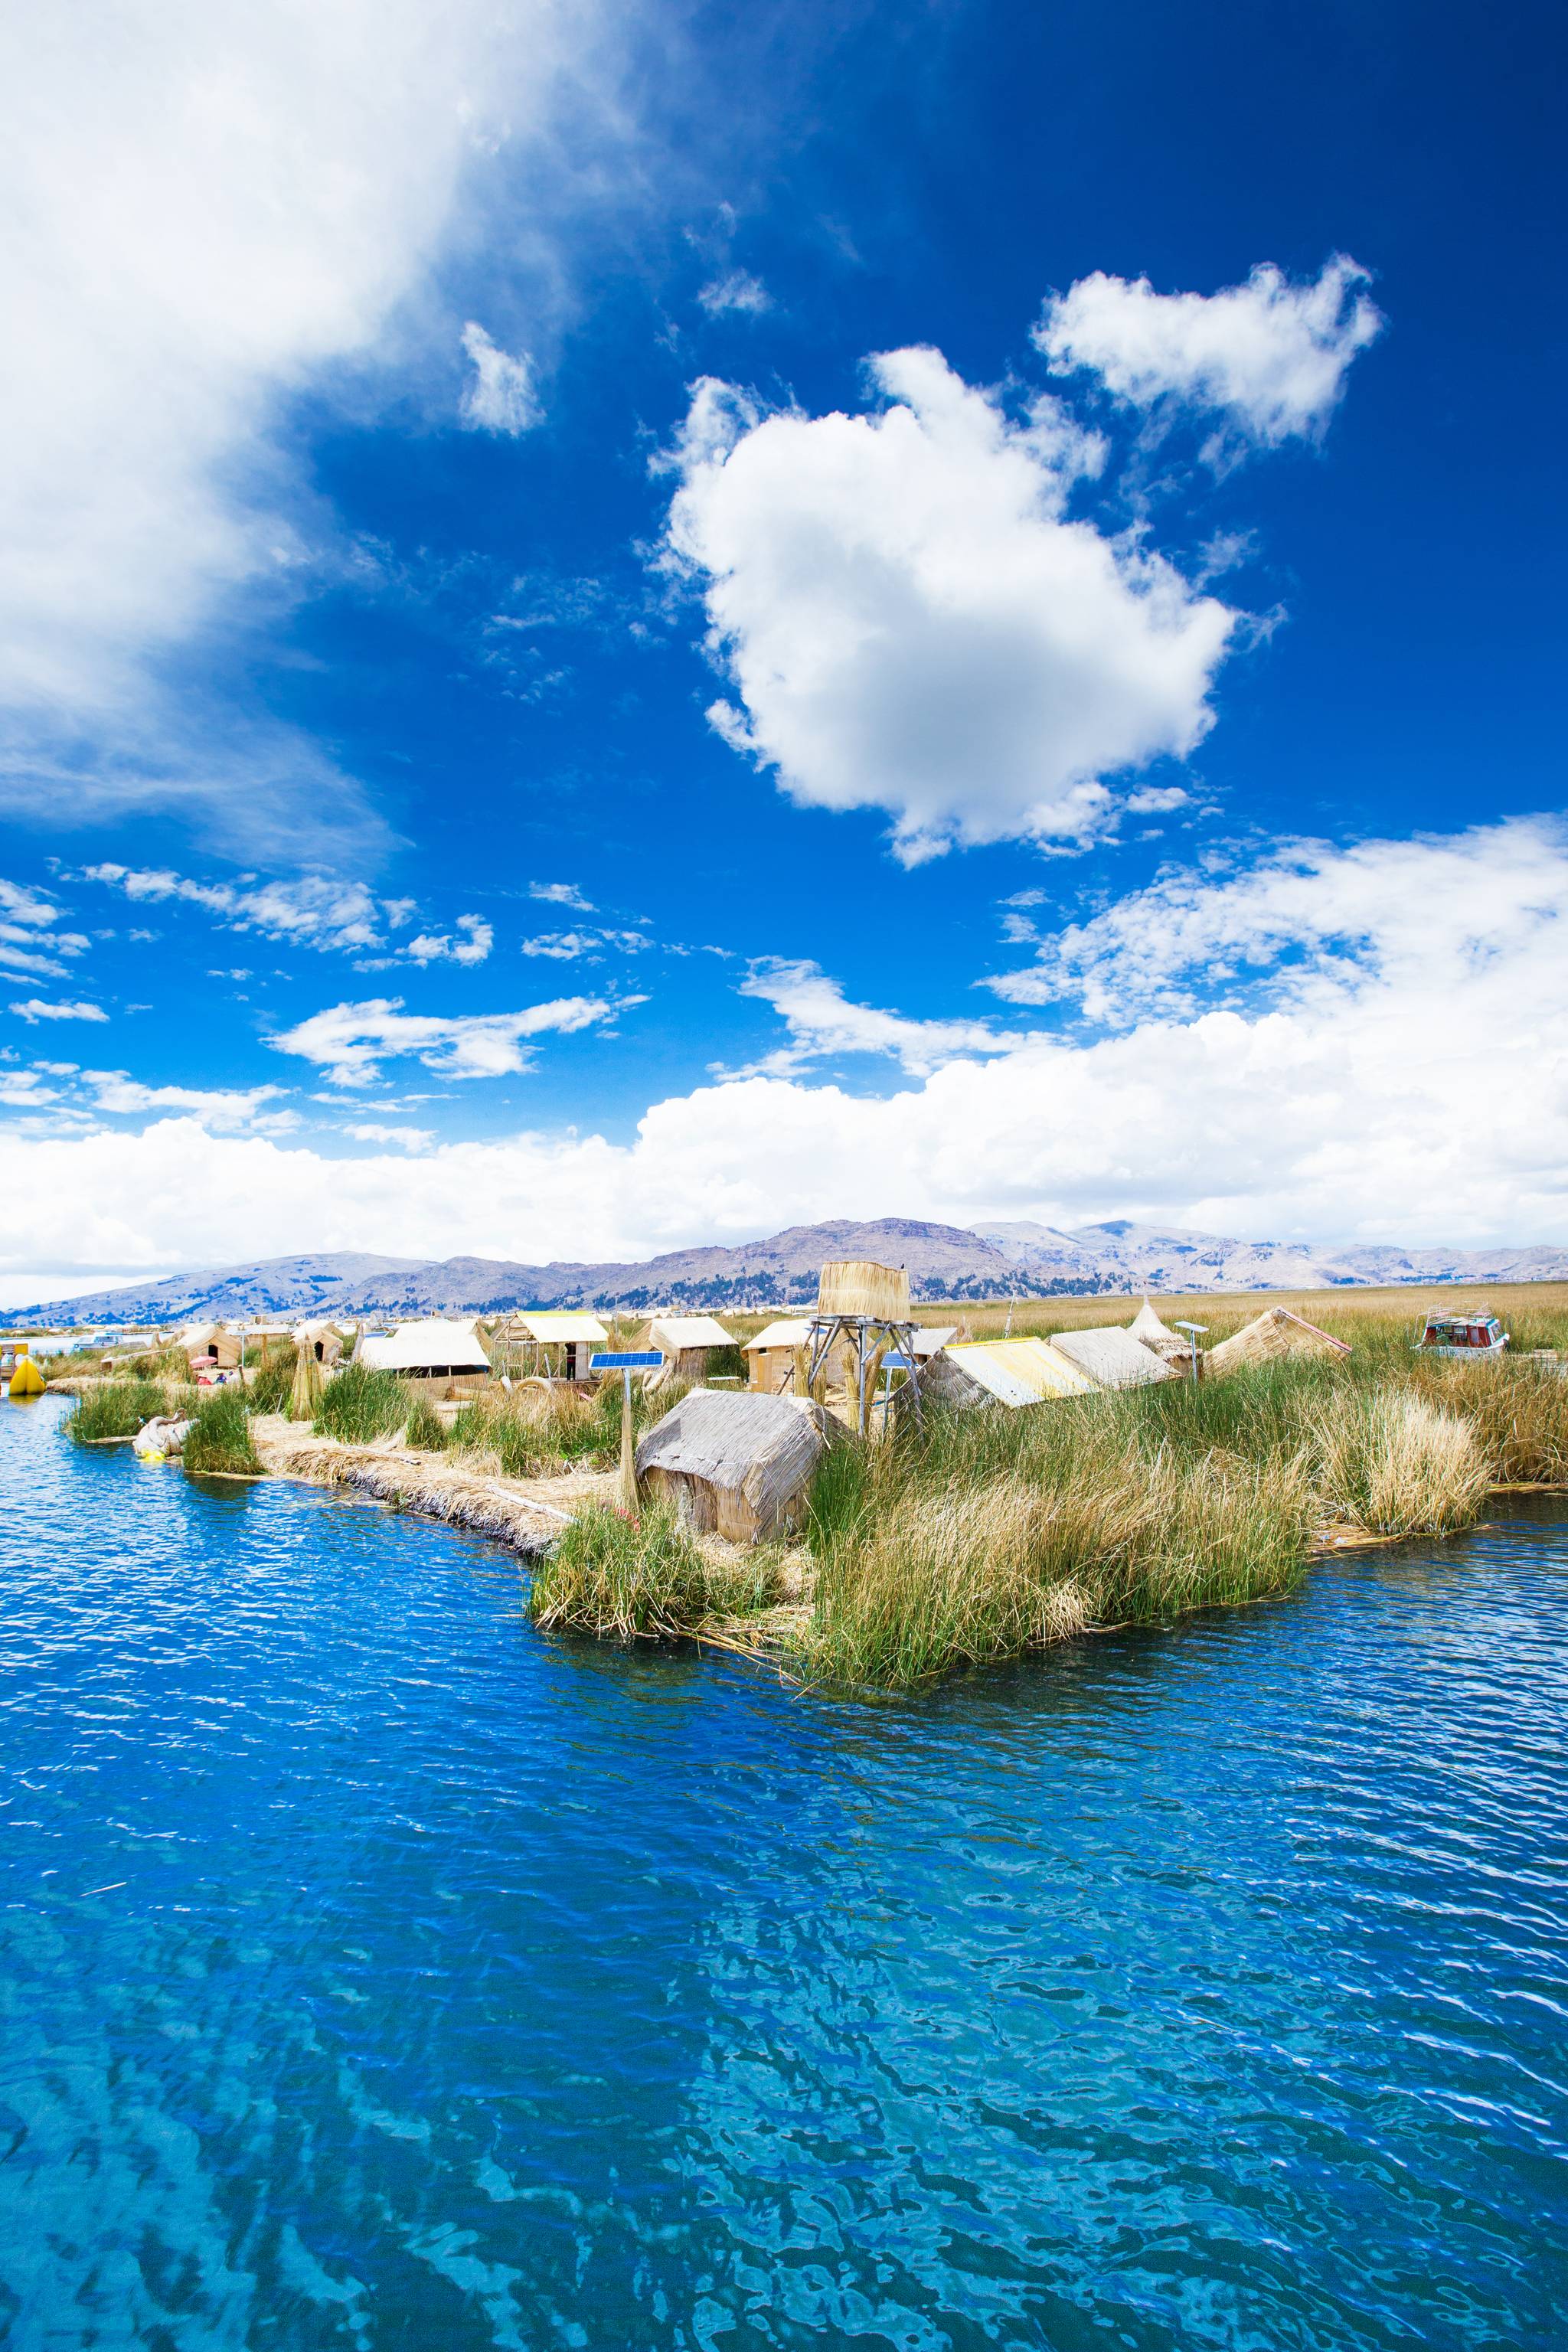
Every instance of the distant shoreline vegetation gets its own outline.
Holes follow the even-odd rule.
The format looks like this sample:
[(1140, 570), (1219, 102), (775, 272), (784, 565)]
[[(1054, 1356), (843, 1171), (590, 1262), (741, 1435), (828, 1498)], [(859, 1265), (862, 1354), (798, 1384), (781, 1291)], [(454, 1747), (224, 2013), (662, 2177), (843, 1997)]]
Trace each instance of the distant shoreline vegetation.
[[(1173, 1623), (1195, 1611), (1288, 1594), (1325, 1543), (1463, 1532), (1499, 1487), (1568, 1487), (1568, 1382), (1562, 1362), (1524, 1351), (1568, 1349), (1568, 1286), (1541, 1286), (1528, 1313), (1508, 1305), (1518, 1353), (1479, 1361), (1415, 1354), (1412, 1315), (1342, 1296), (1313, 1309), (1352, 1345), (1348, 1357), (1274, 1361), (1215, 1378), (1053, 1401), (1015, 1411), (929, 1408), (876, 1441), (845, 1434), (824, 1457), (800, 1539), (742, 1549), (696, 1538), (657, 1504), (621, 1513), (606, 1501), (620, 1423), (616, 1383), (588, 1398), (565, 1390), (487, 1392), (463, 1408), (452, 1427), (390, 1374), (349, 1367), (329, 1382), (300, 1461), (279, 1455), (283, 1474), (365, 1486), (386, 1499), (459, 1520), (501, 1502), (554, 1516), (531, 1576), (531, 1613), (552, 1634), (709, 1639), (773, 1664), (798, 1683), (869, 1693), (916, 1690), (957, 1669), (1001, 1661), (1110, 1626)], [(132, 1377), (92, 1383), (65, 1427), (75, 1440), (125, 1438), (173, 1400), (145, 1357), (126, 1363)], [(202, 1405), (185, 1467), (249, 1475), (268, 1465), (238, 1388)], [(1247, 1302), (1212, 1303), (1210, 1343), (1246, 1318)], [(659, 1418), (681, 1393), (674, 1388), (636, 1398), (639, 1427)], [(287, 1413), (284, 1365), (251, 1400)], [(1013, 1315), (1015, 1333), (1050, 1322), (1038, 1307)], [(568, 1514), (545, 1498), (552, 1480), (573, 1497)], [(1000, 1328), (1004, 1309), (972, 1318)]]

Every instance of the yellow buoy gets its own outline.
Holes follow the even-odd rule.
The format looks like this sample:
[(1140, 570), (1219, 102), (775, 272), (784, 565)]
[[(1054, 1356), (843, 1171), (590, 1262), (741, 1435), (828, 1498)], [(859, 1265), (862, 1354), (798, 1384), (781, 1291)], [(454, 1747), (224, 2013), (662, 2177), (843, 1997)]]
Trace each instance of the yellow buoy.
[(37, 1397), (45, 1393), (47, 1383), (31, 1358), (24, 1358), (16, 1365), (10, 1377), (9, 1394), (12, 1399)]

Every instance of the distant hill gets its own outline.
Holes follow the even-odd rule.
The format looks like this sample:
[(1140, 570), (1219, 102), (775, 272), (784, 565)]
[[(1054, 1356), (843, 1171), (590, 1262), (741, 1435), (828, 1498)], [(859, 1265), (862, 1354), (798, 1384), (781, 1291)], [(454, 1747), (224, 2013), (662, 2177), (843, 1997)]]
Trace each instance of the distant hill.
[(1485, 1252), (1250, 1242), (1118, 1220), (1066, 1232), (1030, 1222), (988, 1223), (977, 1230), (889, 1217), (799, 1226), (736, 1248), (698, 1247), (636, 1262), (532, 1264), (465, 1256), (435, 1263), (353, 1252), (311, 1254), (196, 1272), (16, 1310), (11, 1323), (160, 1323), (257, 1315), (413, 1316), (539, 1307), (760, 1308), (811, 1302), (825, 1259), (863, 1257), (908, 1267), (915, 1297), (981, 1301), (1011, 1296), (1123, 1295), (1143, 1292), (1303, 1289), (1450, 1280), (1568, 1280), (1568, 1248), (1544, 1245)]

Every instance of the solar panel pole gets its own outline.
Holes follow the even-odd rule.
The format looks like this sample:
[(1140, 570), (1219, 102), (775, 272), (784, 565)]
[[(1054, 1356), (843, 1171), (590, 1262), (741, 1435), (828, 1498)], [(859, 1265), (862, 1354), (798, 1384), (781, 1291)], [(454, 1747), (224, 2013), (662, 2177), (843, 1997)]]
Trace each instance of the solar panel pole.
[(623, 1369), (623, 1412), (620, 1446), (619, 1484), (619, 1501), (621, 1508), (627, 1513), (636, 1513), (637, 1496), (633, 1435), (632, 1374), (630, 1369)]

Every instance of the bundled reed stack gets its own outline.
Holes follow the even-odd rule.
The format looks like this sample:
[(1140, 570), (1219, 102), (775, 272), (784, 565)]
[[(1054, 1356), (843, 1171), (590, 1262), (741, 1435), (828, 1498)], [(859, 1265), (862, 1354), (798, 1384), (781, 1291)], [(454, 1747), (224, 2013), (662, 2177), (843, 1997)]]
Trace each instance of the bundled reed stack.
[(289, 1400), (290, 1418), (299, 1421), (313, 1421), (321, 1406), (323, 1391), (321, 1367), (313, 1346), (307, 1344), (298, 1345), (295, 1369)]

